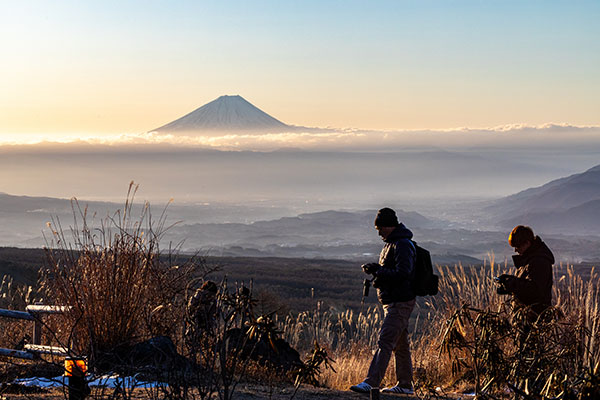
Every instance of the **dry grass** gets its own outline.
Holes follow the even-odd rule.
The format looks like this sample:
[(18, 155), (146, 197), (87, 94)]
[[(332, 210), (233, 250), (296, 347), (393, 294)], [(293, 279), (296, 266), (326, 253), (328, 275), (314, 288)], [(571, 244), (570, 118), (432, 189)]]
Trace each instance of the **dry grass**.
[[(131, 185), (123, 210), (97, 221), (74, 201), (74, 224), (65, 231), (58, 220), (51, 222), (52, 236), (46, 249), (47, 267), (42, 284), (43, 294), (55, 304), (72, 306), (71, 311), (65, 314), (63, 324), (51, 330), (56, 340), (73, 349), (79, 355), (89, 356), (90, 370), (115, 372), (122, 375), (144, 374), (150, 379), (163, 382), (151, 395), (155, 398), (207, 399), (218, 393), (220, 399), (228, 400), (233, 396), (240, 378), (247, 372), (251, 359), (245, 353), (252, 353), (249, 331), (259, 336), (270, 335), (269, 328), (253, 315), (252, 291), (242, 285), (228, 286), (226, 279), (219, 283), (210, 283), (205, 280), (206, 276), (217, 269), (206, 264), (202, 258), (186, 257), (184, 265), (177, 263), (176, 250), (169, 248), (165, 254), (160, 249), (161, 237), (166, 230), (164, 213), (154, 222), (148, 203), (139, 210), (132, 204), (137, 187)], [(179, 354), (165, 359), (156, 351), (157, 358), (142, 364), (128, 356), (132, 345), (157, 336), (167, 336), (173, 341)], [(130, 390), (102, 392), (98, 397), (129, 398)], [(199, 309), (193, 312), (190, 301), (193, 293), (212, 294), (199, 302)]]
[(201, 259), (190, 259), (180, 266), (172, 249), (162, 255), (159, 245), (162, 234), (166, 231), (164, 211), (158, 220), (154, 221), (148, 203), (140, 209), (134, 208), (133, 203), (136, 187), (132, 185), (123, 209), (97, 221), (74, 201), (74, 223), (66, 232), (59, 221), (53, 221), (49, 226), (53, 233), (46, 248), (47, 268), (41, 288), (53, 304), (73, 306), (72, 311), (66, 315), (62, 331), (55, 333), (78, 352), (96, 358), (115, 350), (158, 335), (174, 337), (181, 336), (186, 303), (186, 292), (207, 270)]
[[(0, 308), (13, 310), (24, 311), (27, 305), (32, 304), (36, 301), (37, 293), (32, 286), (15, 284), (12, 277), (4, 275), (0, 284)], [(3, 333), (0, 336), (0, 347), (7, 348), (22, 348), (23, 344), (27, 343), (31, 340), (32, 328), (33, 324), (29, 321), (17, 320), (13, 320), (3, 317), (0, 321), (0, 329)]]
[[(497, 295), (493, 277), (510, 272), (510, 268), (495, 263), (492, 255), (489, 263), (481, 267), (436, 266), (440, 277), (440, 295), (433, 298), (420, 299), (420, 304), (416, 311), (418, 317), (411, 336), (416, 384), (425, 394), (439, 386), (456, 390), (474, 390), (479, 378), (483, 387), (495, 373), (501, 373), (499, 360), (483, 359), (484, 353), (476, 354), (477, 364), (467, 362), (469, 352), (465, 346), (457, 364), (457, 352), (441, 351), (450, 321), (457, 321), (461, 336), (489, 352), (484, 354), (489, 357), (491, 349), (501, 349), (509, 361), (514, 363), (517, 356), (513, 339), (502, 339), (499, 324), (513, 322), (507, 296)], [(588, 381), (594, 378), (600, 364), (600, 328), (600, 285), (596, 271), (592, 270), (589, 278), (578, 275), (572, 266), (555, 266), (554, 299), (560, 318), (551, 324), (539, 325), (537, 335), (544, 344), (543, 355), (534, 361), (521, 359), (520, 367), (535, 365), (538, 381), (545, 379), (545, 395), (558, 395), (565, 385), (579, 386), (588, 370)], [(325, 371), (320, 379), (329, 387), (342, 390), (364, 379), (375, 345), (382, 315), (379, 309), (373, 308), (360, 313), (315, 310), (280, 320), (280, 328), (292, 345), (303, 348), (314, 339), (329, 346), (337, 373)], [(530, 378), (526, 383), (527, 374), (513, 369), (506, 373), (520, 385), (533, 385)], [(465, 315), (459, 320), (453, 317), (462, 309), (471, 316), (471, 325), (465, 322)], [(393, 368), (389, 367), (384, 384), (394, 384)], [(568, 381), (557, 376), (560, 371), (570, 374)], [(475, 364), (479, 366), (478, 376), (474, 370)], [(574, 340), (563, 340), (564, 335)], [(575, 357), (572, 346), (577, 346)], [(491, 384), (485, 389), (491, 390)]]

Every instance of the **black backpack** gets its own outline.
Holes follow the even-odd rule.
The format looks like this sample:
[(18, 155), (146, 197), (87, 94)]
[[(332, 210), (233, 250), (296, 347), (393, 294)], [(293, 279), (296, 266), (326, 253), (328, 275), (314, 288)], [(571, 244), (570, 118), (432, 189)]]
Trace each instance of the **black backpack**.
[(415, 278), (413, 284), (413, 289), (416, 295), (419, 296), (436, 295), (438, 292), (438, 287), (439, 277), (433, 273), (433, 269), (430, 252), (422, 247), (418, 246), (416, 242), (412, 241), (416, 251), (416, 258), (414, 266), (415, 268)]

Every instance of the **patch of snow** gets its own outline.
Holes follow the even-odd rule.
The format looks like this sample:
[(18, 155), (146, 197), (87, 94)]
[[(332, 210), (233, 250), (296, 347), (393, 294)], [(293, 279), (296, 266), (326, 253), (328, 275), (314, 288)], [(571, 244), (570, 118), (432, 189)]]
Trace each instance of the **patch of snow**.
[(40, 387), (45, 388), (65, 386), (66, 382), (66, 377), (62, 376), (59, 376), (54, 378), (40, 378), (36, 377), (28, 378), (17, 379), (12, 383), (30, 387)]
[[(129, 389), (136, 388), (153, 388), (166, 385), (166, 384), (158, 382), (148, 382), (139, 380), (135, 377), (120, 377), (116, 375), (103, 375), (101, 376), (92, 376), (88, 377), (88, 384), (90, 387), (97, 386), (109, 388), (124, 387)], [(40, 378), (36, 377), (30, 378), (17, 379), (12, 383), (30, 387), (40, 387), (44, 388), (61, 387), (67, 385), (67, 378), (63, 376), (59, 376), (54, 378)]]
[(119, 387), (134, 388), (143, 388), (147, 389), (167, 385), (159, 382), (150, 382), (139, 380), (134, 376), (132, 377), (120, 377), (116, 375), (104, 375), (88, 381), (88, 386), (99, 386), (111, 388)]

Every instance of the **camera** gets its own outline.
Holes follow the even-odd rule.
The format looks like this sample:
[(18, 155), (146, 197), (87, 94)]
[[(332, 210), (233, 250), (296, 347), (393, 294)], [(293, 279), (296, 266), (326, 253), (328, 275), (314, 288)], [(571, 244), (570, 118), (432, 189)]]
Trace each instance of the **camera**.
[(368, 297), (369, 295), (371, 284), (371, 280), (367, 279), (365, 279), (363, 283), (363, 297)]
[(498, 277), (494, 277), (494, 282), (499, 285), (496, 289), (496, 293), (500, 295), (507, 295), (512, 293), (505, 287), (506, 280), (507, 282), (506, 275), (502, 275)]

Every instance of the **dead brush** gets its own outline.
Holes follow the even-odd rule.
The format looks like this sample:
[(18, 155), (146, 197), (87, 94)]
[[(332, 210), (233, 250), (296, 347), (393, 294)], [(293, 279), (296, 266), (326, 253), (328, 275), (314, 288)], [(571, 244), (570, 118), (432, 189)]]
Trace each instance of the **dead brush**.
[[(27, 305), (32, 304), (39, 300), (37, 292), (32, 286), (24, 285), (15, 283), (13, 278), (7, 275), (4, 275), (0, 284), (0, 308), (21, 311), (25, 311)], [(30, 342), (31, 338), (31, 322), (2, 318), (0, 321), (0, 328), (3, 333), (0, 339), (0, 347), (16, 349), (22, 349), (25, 344)]]
[(567, 381), (561, 379), (569, 376), (573, 377), (578, 374), (577, 361), (577, 341), (572, 339), (576, 327), (561, 320), (561, 316), (557, 309), (552, 309), (533, 323), (526, 321), (518, 313), (496, 312), (474, 309), (465, 304), (448, 321), (443, 335), (441, 353), (447, 355), (452, 362), (452, 374), (458, 379), (474, 383), (476, 394), (492, 395), (495, 389), (510, 387), (516, 392), (520, 390), (529, 395), (536, 396), (554, 397), (559, 395)]
[(67, 305), (73, 308), (65, 316), (63, 327), (70, 343), (76, 352), (90, 356), (92, 364), (104, 355), (113, 353), (118, 349), (157, 335), (176, 337), (181, 329), (186, 286), (191, 281), (206, 273), (207, 266), (199, 259), (188, 260), (182, 265), (176, 264), (176, 256), (171, 248), (167, 254), (161, 254), (159, 243), (166, 228), (166, 215), (164, 210), (157, 222), (153, 220), (148, 202), (139, 209), (132, 204), (138, 187), (132, 183), (123, 209), (98, 221), (88, 215), (86, 208), (82, 209), (77, 201), (73, 199), (74, 222), (68, 230), (63, 229), (59, 220), (54, 220), (49, 225), (52, 235), (47, 239), (46, 254), (47, 267), (44, 274), (41, 288), (50, 304)]
[(571, 267), (555, 266), (555, 278), (554, 295), (556, 306), (548, 310), (536, 320), (532, 322), (526, 310), (511, 311), (510, 305), (490, 291), (484, 298), (488, 303), (477, 301), (482, 308), (472, 306), (468, 300), (476, 298), (479, 290), (457, 290), (458, 283), (463, 288), (468, 287), (463, 283), (477, 281), (486, 286), (487, 279), (483, 279), (483, 274), (489, 274), (489, 279), (497, 273), (492, 266), (476, 272), (480, 278), (462, 277), (455, 272), (449, 272), (447, 282), (453, 283), (457, 297), (452, 299), (445, 296), (435, 305), (439, 311), (451, 312), (444, 325), (440, 339), (440, 353), (448, 356), (443, 358), (449, 367), (446, 376), (451, 377), (449, 385), (461, 381), (465, 384), (474, 386), (476, 394), (492, 397), (506, 388), (525, 398), (565, 398), (587, 399), (584, 387), (594, 380), (594, 366), (598, 364), (599, 316), (597, 303), (600, 286), (594, 270), (586, 281)]
[[(194, 307), (192, 313), (186, 317), (191, 327), (187, 332), (186, 343), (184, 355), (193, 362), (193, 367), (186, 374), (179, 374), (177, 381), (169, 381), (169, 387), (164, 390), (168, 398), (196, 398), (207, 399), (216, 397), (227, 400), (232, 398), (241, 380), (247, 378), (251, 379), (269, 378), (269, 385), (271, 393), (274, 387), (274, 381), (268, 377), (276, 376), (276, 381), (282, 384), (286, 379), (286, 374), (277, 367), (268, 356), (257, 352), (260, 340), (277, 353), (276, 342), (280, 333), (272, 319), (273, 313), (256, 317), (254, 313), (255, 300), (252, 295), (252, 289), (240, 284), (230, 288), (226, 279), (219, 284), (204, 284), (199, 290), (197, 298), (202, 299), (200, 307)], [(187, 397), (176, 396), (172, 390), (186, 388), (186, 393), (195, 394)]]
[(335, 362), (328, 354), (328, 352), (315, 341), (313, 351), (307, 358), (305, 363), (297, 370), (294, 385), (295, 388), (290, 398), (290, 400), (294, 398), (302, 383), (306, 383), (315, 386), (320, 386), (319, 378), (322, 373), (321, 367), (334, 373), (336, 372), (332, 364)]
[(309, 354), (314, 354), (314, 343), (325, 343), (329, 350), (327, 353), (331, 360), (335, 360), (336, 368), (324, 368), (319, 374), (321, 382), (327, 387), (345, 389), (353, 382), (364, 377), (360, 376), (366, 369), (370, 360), (371, 352), (376, 343), (382, 316), (381, 310), (375, 307), (356, 313), (351, 310), (342, 311), (328, 310), (324, 311), (318, 306), (314, 311), (301, 312), (295, 315), (288, 314), (285, 318), (276, 320), (284, 338), (294, 347)]
[(333, 366), (334, 361), (328, 354), (328, 352), (315, 341), (313, 350), (303, 366), (298, 371), (295, 382), (296, 390), (301, 383), (307, 383), (315, 386), (319, 386), (319, 377), (321, 373), (321, 367), (331, 370), (335, 373), (335, 369)]

